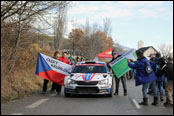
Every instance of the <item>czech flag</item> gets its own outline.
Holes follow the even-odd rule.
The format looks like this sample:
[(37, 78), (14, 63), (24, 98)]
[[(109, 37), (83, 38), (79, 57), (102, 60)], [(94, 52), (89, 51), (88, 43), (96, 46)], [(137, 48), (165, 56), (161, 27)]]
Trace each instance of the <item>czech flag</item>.
[(41, 53), (38, 53), (38, 56), (36, 70), (36, 74), (40, 77), (45, 78), (43, 79), (49, 80), (58, 84), (64, 86), (64, 80), (65, 76), (70, 75), (71, 69), (72, 71), (72, 66), (63, 62), (60, 61), (51, 57), (45, 55)]

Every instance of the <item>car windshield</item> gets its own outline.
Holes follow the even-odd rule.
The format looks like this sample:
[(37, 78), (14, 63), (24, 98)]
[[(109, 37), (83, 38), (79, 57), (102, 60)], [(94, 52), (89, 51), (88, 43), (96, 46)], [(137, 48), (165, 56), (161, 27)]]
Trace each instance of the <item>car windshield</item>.
[(72, 73), (107, 73), (106, 70), (105, 66), (98, 66), (91, 65), (87, 66), (77, 66), (73, 69)]

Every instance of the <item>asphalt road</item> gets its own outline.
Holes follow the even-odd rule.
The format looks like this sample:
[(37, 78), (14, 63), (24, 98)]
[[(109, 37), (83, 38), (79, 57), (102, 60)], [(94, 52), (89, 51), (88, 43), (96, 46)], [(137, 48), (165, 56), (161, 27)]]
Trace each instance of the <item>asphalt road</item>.
[(120, 82), (120, 92), (118, 96), (114, 96), (111, 98), (103, 96), (92, 96), (86, 95), (80, 96), (76, 96), (68, 98), (65, 97), (63, 91), (59, 96), (55, 93), (50, 93), (48, 90), (47, 94), (43, 95), (40, 93), (34, 93), (33, 95), (17, 100), (11, 101), (7, 103), (3, 104), (1, 104), (1, 115), (173, 115), (173, 108), (167, 108), (163, 106), (163, 102), (159, 102), (158, 106), (152, 106), (151, 104), (153, 100), (153, 96), (149, 96), (149, 105), (147, 106), (140, 106), (136, 103), (142, 101), (142, 99), (141, 86), (137, 87), (134, 86), (134, 80), (127, 80), (128, 95), (127, 96), (123, 96), (122, 84)]

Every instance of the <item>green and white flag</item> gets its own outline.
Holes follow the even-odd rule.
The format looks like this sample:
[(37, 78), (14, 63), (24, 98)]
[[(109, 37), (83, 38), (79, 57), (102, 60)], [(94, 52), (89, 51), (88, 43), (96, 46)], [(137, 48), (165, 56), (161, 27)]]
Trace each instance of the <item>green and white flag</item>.
[(113, 71), (117, 78), (119, 78), (129, 71), (130, 69), (128, 66), (128, 64), (127, 59), (131, 59), (135, 61), (136, 61), (137, 57), (134, 49), (132, 49), (125, 54), (119, 57), (110, 63), (110, 65)]

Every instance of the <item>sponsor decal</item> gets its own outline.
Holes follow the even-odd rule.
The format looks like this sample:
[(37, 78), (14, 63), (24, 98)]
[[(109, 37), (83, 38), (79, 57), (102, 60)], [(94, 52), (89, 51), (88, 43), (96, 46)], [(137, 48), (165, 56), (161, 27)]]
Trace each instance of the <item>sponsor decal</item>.
[(82, 76), (83, 81), (88, 82), (90, 82), (93, 78), (95, 75), (95, 73), (83, 73)]

